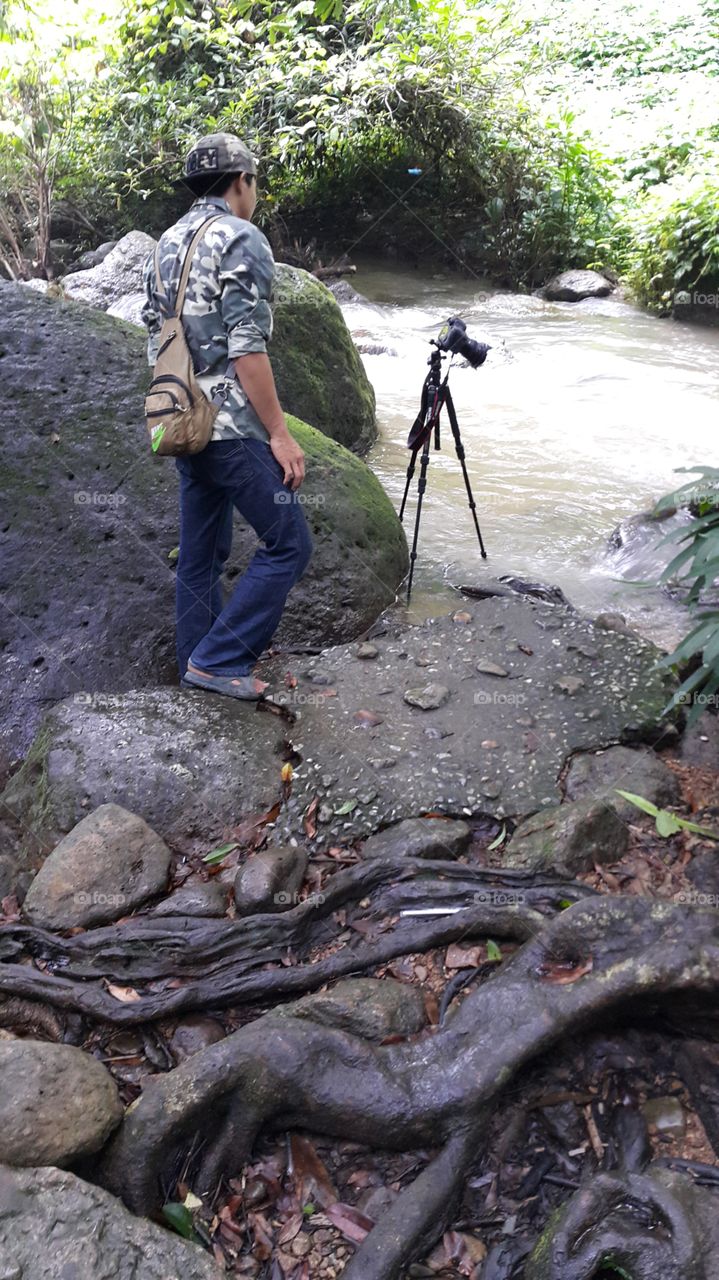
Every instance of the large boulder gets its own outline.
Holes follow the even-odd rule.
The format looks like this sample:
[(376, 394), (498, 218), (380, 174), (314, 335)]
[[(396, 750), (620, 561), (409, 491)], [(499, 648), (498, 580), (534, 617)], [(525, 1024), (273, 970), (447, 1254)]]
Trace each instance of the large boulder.
[(107, 254), (94, 266), (65, 275), (62, 280), (63, 289), (69, 297), (105, 311), (118, 302), (124, 295), (136, 292), (141, 285), (144, 261), (157, 243), (152, 237), (139, 230), (133, 230), (121, 238)]
[[(0, 402), (0, 425), (6, 445), (3, 464), (3, 520), (0, 529), (0, 589), (4, 597), (0, 642), (5, 693), (0, 714), (0, 749), (13, 756), (23, 752), (47, 703), (74, 693), (117, 690), (174, 680), (174, 569), (169, 557), (178, 544), (177, 475), (171, 461), (151, 458), (142, 419), (142, 400), (148, 377), (144, 339), (137, 329), (91, 308), (48, 298), (11, 284), (0, 284), (0, 363), (4, 392)], [(317, 645), (348, 640), (362, 632), (391, 600), (408, 564), (405, 537), (390, 502), (373, 473), (357, 457), (318, 431), (290, 420), (308, 456), (308, 478), (301, 494), (315, 539), (315, 553), (305, 577), (291, 595), (276, 641), (281, 644)], [(237, 518), (235, 549), (228, 565), (228, 583), (246, 565), (256, 545), (255, 535)]]
[[(310, 273), (284, 263), (277, 263), (273, 296), (274, 329), (270, 352), (279, 397), (284, 409), (356, 452), (365, 453), (377, 436), (374, 392), (338, 304), (329, 289)], [(66, 295), (142, 327), (141, 311), (144, 298), (142, 273), (145, 259), (157, 242), (140, 230), (125, 235), (96, 266), (63, 276), (62, 284)]]
[(143, 819), (115, 804), (102, 805), (82, 819), (51, 853), (30, 886), (23, 905), (25, 915), (33, 924), (49, 930), (60, 931), (79, 926), (86, 927), (111, 921), (127, 914), (167, 888), (171, 857), (169, 849)]
[(309, 272), (284, 264), (277, 264), (273, 300), (274, 329), (270, 353), (280, 401), (296, 415), (347, 447), (361, 453), (366, 451), (377, 437), (374, 393), (337, 301), (330, 290)]
[(0, 1163), (22, 1166), (44, 1164), (64, 1165), (98, 1151), (122, 1119), (123, 1109), (115, 1083), (104, 1065), (78, 1048), (67, 1045), (20, 1039), (0, 1040)]
[(145, 1218), (137, 1218), (108, 1192), (82, 1181), (71, 1173), (53, 1168), (12, 1169), (0, 1167), (0, 1274), (8, 1280), (189, 1280), (220, 1280), (226, 1273), (203, 1249)]
[(547, 300), (575, 302), (590, 298), (602, 298), (607, 296), (613, 291), (613, 286), (607, 278), (595, 271), (574, 269), (562, 272), (552, 279), (545, 287), (543, 291), (544, 296)]

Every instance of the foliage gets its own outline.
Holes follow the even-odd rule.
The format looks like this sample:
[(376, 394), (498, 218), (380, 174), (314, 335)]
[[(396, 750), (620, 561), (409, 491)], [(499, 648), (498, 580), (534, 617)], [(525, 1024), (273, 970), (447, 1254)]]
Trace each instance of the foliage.
[(677, 833), (682, 830), (697, 834), (701, 834), (719, 840), (719, 834), (707, 828), (680, 817), (667, 810), (658, 808), (655, 804), (640, 796), (620, 789), (616, 789), (619, 795), (641, 811), (654, 818), (657, 833), (661, 838), (666, 838)]
[(673, 507), (689, 505), (693, 515), (691, 522), (681, 533), (671, 533), (670, 539), (683, 544), (662, 575), (662, 582), (676, 582), (688, 588), (687, 601), (697, 620), (692, 629), (671, 654), (661, 661), (663, 666), (676, 668), (689, 666), (689, 671), (671, 703), (671, 707), (694, 700), (688, 723), (694, 722), (704, 709), (716, 704), (719, 687), (719, 601), (708, 602), (707, 597), (719, 579), (719, 467), (693, 467), (680, 470), (699, 473), (700, 481), (693, 480), (659, 501), (657, 512)]

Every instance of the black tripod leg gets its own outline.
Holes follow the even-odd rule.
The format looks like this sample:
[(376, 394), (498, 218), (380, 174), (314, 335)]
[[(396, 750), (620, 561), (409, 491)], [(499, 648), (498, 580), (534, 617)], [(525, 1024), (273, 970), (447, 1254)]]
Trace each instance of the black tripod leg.
[(402, 522), (409, 490), (410, 484), (414, 474), (417, 454), (416, 450), (411, 454), (411, 459), (406, 472), (406, 482), (402, 501), (399, 513), (399, 521)]
[(420, 466), (420, 475), (418, 483), (418, 495), (413, 538), (410, 556), (410, 565), (407, 592), (407, 601), (409, 602), (411, 594), (416, 557), (423, 497), (427, 482), (427, 473), (430, 457), (429, 453), (430, 443), (429, 433), (421, 455)]
[(469, 477), (466, 466), (464, 446), (461, 439), (458, 422), (449, 390), (447, 389), (445, 399), (447, 408), (457, 456), (460, 462), (467, 494), (469, 506), (472, 516), (478, 539), (481, 555), (483, 559), (487, 557), (476, 512), (476, 504), (474, 500)]

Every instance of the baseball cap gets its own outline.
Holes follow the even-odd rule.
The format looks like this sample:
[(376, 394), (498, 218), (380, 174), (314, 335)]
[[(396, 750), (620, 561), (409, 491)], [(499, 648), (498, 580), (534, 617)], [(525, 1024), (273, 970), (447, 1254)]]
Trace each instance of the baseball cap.
[(222, 132), (201, 137), (193, 146), (186, 157), (183, 174), (170, 184), (176, 189), (186, 188), (193, 189), (193, 180), (197, 177), (204, 177), (214, 175), (218, 177), (224, 173), (257, 173), (257, 164), (245, 143), (234, 135)]

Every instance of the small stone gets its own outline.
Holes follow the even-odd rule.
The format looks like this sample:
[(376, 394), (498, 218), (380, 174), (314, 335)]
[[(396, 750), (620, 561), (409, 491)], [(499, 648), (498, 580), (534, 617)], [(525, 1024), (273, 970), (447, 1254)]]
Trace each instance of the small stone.
[(356, 657), (362, 659), (375, 659), (379, 654), (379, 650), (376, 645), (369, 642), (364, 642), (359, 645), (356, 651)]
[(170, 1040), (170, 1047), (178, 1063), (213, 1044), (225, 1038), (225, 1031), (221, 1023), (213, 1018), (197, 1015), (191, 1015), (184, 1018), (178, 1023)]
[(432, 663), (432, 658), (425, 654), (421, 654), (414, 658), (415, 666), (422, 667), (429, 667)]
[(502, 866), (541, 870), (549, 869), (571, 875), (591, 869), (594, 863), (609, 863), (620, 859), (628, 847), (629, 835), (627, 826), (608, 797), (600, 796), (569, 802), (540, 812), (520, 823), (502, 856)]
[(307, 855), (304, 850), (287, 845), (270, 847), (252, 855), (238, 871), (235, 881), (234, 891), (237, 908), (240, 915), (248, 915), (261, 912), (274, 912), (286, 910), (296, 905), (307, 866)]
[(335, 814), (332, 806), (327, 804), (321, 804), (317, 813), (317, 819), (319, 823), (325, 824), (330, 822)]
[(457, 611), (453, 616), (453, 621), (459, 624), (466, 625), (472, 622), (473, 618), (473, 615), (467, 611)]
[(197, 917), (219, 917), (225, 914), (227, 905), (225, 889), (217, 879), (203, 881), (193, 876), (159, 904), (151, 910), (154, 916), (171, 916), (175, 915)]
[(646, 1101), (641, 1109), (648, 1124), (654, 1126), (659, 1133), (665, 1134), (677, 1137), (683, 1137), (686, 1130), (686, 1115), (683, 1107), (677, 1098), (668, 1096), (654, 1098)]
[(486, 739), (481, 742), (481, 747), (486, 750), (495, 750), (498, 746), (498, 741), (490, 739)]
[(38, 1165), (63, 1166), (81, 1157), (97, 1152), (120, 1122), (123, 1110), (116, 1085), (106, 1067), (88, 1054), (73, 1046), (21, 1039), (0, 1042), (0, 1076), (3, 1082), (0, 1097), (0, 1163), (17, 1166)]
[(449, 688), (440, 684), (430, 683), (420, 688), (407, 689), (404, 694), (404, 701), (409, 705), (426, 711), (440, 708), (448, 701), (450, 694)]
[(362, 852), (362, 858), (380, 857), (393, 859), (409, 857), (454, 859), (465, 850), (471, 839), (471, 828), (461, 820), (434, 818), (407, 819), (369, 837), (365, 842)]
[(476, 664), (477, 673), (491, 675), (497, 677), (507, 677), (509, 673), (505, 668), (493, 662), (486, 660), (482, 660)]
[(564, 676), (555, 681), (555, 688), (569, 696), (573, 696), (585, 687), (585, 682), (580, 677), (574, 676)]

